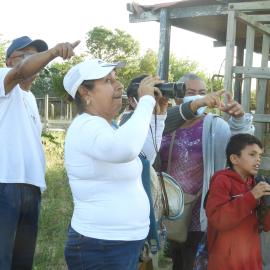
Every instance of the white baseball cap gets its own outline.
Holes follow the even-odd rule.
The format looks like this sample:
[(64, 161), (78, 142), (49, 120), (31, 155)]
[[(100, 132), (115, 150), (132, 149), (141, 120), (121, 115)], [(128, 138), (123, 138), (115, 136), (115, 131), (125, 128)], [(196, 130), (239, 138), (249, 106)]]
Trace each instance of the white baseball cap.
[(106, 76), (114, 69), (123, 67), (125, 64), (122, 62), (111, 63), (107, 63), (100, 59), (93, 59), (89, 60), (86, 60), (72, 67), (67, 73), (64, 78), (63, 82), (65, 90), (74, 98), (79, 87), (82, 83), (83, 81), (88, 80), (95, 80), (100, 79)]

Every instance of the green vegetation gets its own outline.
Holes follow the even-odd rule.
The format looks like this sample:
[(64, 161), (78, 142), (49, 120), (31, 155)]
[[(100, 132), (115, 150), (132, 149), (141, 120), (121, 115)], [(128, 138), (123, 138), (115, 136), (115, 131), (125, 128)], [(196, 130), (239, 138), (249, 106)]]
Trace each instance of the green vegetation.
[[(36, 97), (44, 97), (45, 93), (50, 96), (66, 98), (67, 94), (64, 89), (63, 84), (63, 78), (70, 67), (86, 58), (100, 58), (106, 61), (111, 62), (122, 61), (126, 63), (125, 67), (118, 70), (118, 77), (126, 89), (131, 79), (142, 74), (148, 74), (153, 75), (157, 74), (158, 57), (156, 52), (150, 49), (149, 49), (141, 56), (139, 42), (126, 32), (118, 29), (112, 30), (99, 26), (89, 30), (86, 34), (85, 44), (87, 49), (84, 53), (77, 55), (70, 60), (60, 62), (57, 60), (50, 63), (41, 71), (33, 84), (31, 88)], [(179, 59), (171, 53), (169, 61), (169, 81), (176, 81), (183, 75), (188, 72), (193, 72), (195, 73), (207, 81), (208, 88), (210, 89), (210, 79), (208, 75), (200, 69), (198, 63), (195, 61), (187, 59)], [(0, 67), (5, 66), (5, 52), (8, 42), (0, 40)], [(215, 91), (222, 88), (222, 81), (215, 83), (213, 89)]]
[[(7, 43), (8, 42), (0, 39), (0, 67), (4, 67), (5, 65), (5, 50)], [(1, 33), (0, 36), (1, 38)]]
[(43, 142), (45, 150), (47, 163), (47, 170), (46, 175), (47, 189), (42, 195), (41, 213), (40, 215), (39, 230), (33, 270), (62, 270), (66, 269), (64, 258), (64, 244), (66, 237), (66, 231), (71, 218), (72, 208), (72, 199), (66, 175), (63, 165), (63, 151), (64, 133), (60, 132), (55, 133), (51, 133), (43, 135)]

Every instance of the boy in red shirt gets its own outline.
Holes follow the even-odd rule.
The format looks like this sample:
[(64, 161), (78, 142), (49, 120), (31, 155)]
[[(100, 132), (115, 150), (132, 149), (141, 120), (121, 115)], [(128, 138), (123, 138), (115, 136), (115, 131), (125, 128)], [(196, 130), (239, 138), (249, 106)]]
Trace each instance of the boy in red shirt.
[[(260, 199), (265, 195), (270, 195), (270, 185), (264, 182), (255, 183), (254, 178), (259, 169), (261, 157), (263, 151), (261, 142), (254, 136), (247, 134), (238, 134), (231, 137), (226, 149), (227, 162), (230, 168), (216, 172), (212, 178), (206, 205), (206, 212), (208, 220), (208, 250), (209, 254), (208, 265), (208, 270), (262, 270), (262, 260), (260, 247), (259, 230), (259, 224), (257, 216), (257, 207), (260, 203)], [(270, 211), (267, 211), (262, 223), (263, 229), (266, 231), (270, 230)]]

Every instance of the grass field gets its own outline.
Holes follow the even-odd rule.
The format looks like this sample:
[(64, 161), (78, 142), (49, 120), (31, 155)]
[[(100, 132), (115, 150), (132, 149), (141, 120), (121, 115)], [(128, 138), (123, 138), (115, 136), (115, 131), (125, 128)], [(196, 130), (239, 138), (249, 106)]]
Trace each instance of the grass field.
[(72, 199), (66, 175), (63, 166), (63, 149), (64, 133), (59, 132), (51, 134), (55, 137), (56, 144), (45, 138), (43, 141), (46, 155), (47, 166), (46, 177), (47, 189), (42, 195), (42, 199), (38, 238), (33, 270), (60, 270), (67, 269), (65, 264), (63, 252), (64, 252), (64, 243), (66, 236), (66, 230), (71, 218), (72, 208)]

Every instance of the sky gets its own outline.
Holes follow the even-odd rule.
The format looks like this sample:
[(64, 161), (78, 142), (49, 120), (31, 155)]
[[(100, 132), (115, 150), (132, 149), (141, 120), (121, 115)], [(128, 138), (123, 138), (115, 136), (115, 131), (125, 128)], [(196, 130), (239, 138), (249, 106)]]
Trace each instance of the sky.
[[(130, 34), (133, 38), (139, 41), (142, 55), (149, 47), (158, 53), (159, 39), (159, 23), (153, 22), (129, 23), (129, 13), (126, 8), (126, 4), (133, 2), (126, 0), (49, 0), (44, 1), (36, 0), (2, 0), (1, 5), (0, 28), (0, 40), (11, 40), (20, 36), (27, 35), (34, 39), (40, 38), (45, 40), (48, 44), (50, 48), (60, 42), (73, 42), (77, 40), (81, 40), (81, 44), (76, 48), (75, 52), (79, 53), (85, 51), (85, 43), (86, 33), (96, 26), (103, 26), (108, 29), (114, 30), (116, 28), (123, 30)], [(198, 62), (200, 69), (211, 75), (224, 69), (225, 48), (213, 48), (213, 39), (177, 28), (172, 27), (170, 51), (179, 58), (187, 59)], [(145, 5), (172, 1), (144, 0), (138, 0), (137, 3)]]

